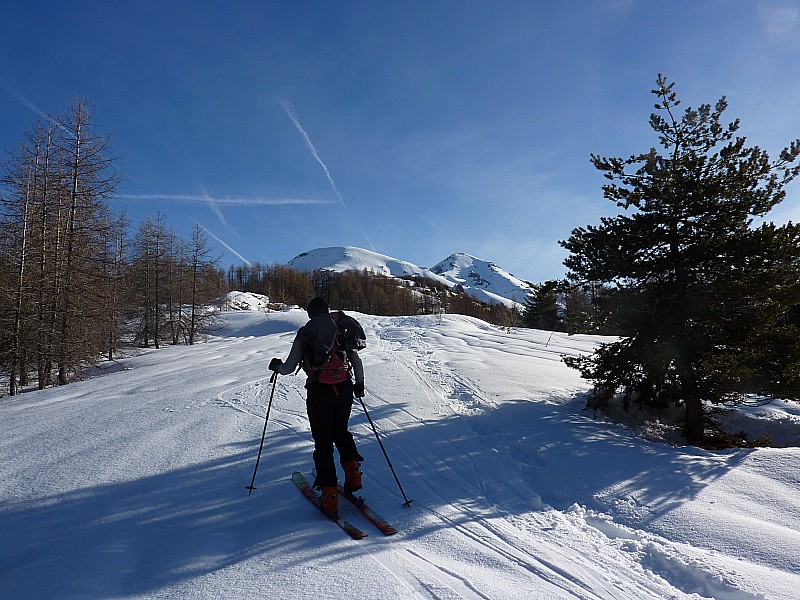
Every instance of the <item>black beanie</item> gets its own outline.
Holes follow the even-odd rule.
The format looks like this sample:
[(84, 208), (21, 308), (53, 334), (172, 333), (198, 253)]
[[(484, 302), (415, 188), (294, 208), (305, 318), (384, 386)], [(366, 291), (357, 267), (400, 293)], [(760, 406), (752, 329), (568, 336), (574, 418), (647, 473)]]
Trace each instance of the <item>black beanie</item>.
[(322, 297), (316, 297), (310, 301), (307, 307), (307, 311), (309, 318), (313, 318), (328, 313), (329, 311), (327, 303)]

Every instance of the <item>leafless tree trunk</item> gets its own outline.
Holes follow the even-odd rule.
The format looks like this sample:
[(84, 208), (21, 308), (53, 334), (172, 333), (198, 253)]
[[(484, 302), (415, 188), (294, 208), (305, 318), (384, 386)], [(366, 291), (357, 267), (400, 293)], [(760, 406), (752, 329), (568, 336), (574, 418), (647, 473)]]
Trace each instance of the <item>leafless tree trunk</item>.
[(190, 257), (191, 296), (190, 302), (189, 345), (194, 344), (197, 333), (203, 329), (206, 319), (201, 312), (203, 303), (210, 299), (201, 287), (209, 269), (213, 269), (218, 259), (211, 257), (211, 250), (208, 246), (208, 242), (201, 225), (197, 223), (193, 231), (189, 249)]
[(13, 397), (18, 391), (18, 377), (20, 384), (25, 385), (27, 365), (24, 356), (23, 325), (23, 313), (27, 297), (26, 267), (27, 267), (32, 198), (36, 184), (40, 159), (40, 144), (37, 138), (30, 149), (23, 149), (18, 158), (14, 175), (11, 179), (12, 186), (15, 182), (21, 189), (22, 193), (17, 210), (19, 229), (19, 237), (16, 242), (16, 288), (14, 292), (13, 307), (14, 315), (11, 342), (11, 361), (9, 369), (9, 392)]
[(84, 359), (90, 358), (94, 352), (102, 348), (102, 343), (88, 335), (95, 329), (92, 323), (86, 322), (86, 317), (93, 316), (89, 307), (96, 309), (98, 299), (94, 296), (98, 277), (103, 278), (102, 270), (96, 263), (96, 257), (104, 252), (103, 241), (110, 226), (107, 201), (115, 192), (119, 177), (109, 172), (113, 159), (107, 157), (108, 140), (93, 132), (92, 115), (83, 99), (75, 99), (62, 125), (65, 131), (63, 148), (68, 186), (65, 241), (63, 301), (60, 318), (60, 345), (58, 355), (58, 383), (68, 383), (68, 374)]

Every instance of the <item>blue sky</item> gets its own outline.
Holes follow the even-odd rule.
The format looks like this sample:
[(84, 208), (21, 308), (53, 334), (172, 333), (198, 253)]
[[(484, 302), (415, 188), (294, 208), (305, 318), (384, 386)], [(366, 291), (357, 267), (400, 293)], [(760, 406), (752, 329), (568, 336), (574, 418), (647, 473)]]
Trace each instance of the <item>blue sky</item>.
[[(660, 71), (674, 81), (685, 106), (729, 98), (728, 120), (739, 117), (749, 142), (776, 153), (800, 134), (800, 0), (539, 1), (379, 1), (85, 2), (6, 2), (0, 27), (0, 152), (9, 153), (38, 118), (37, 112), (63, 113), (76, 95), (89, 98), (98, 132), (108, 133), (124, 180), (113, 206), (124, 207), (135, 224), (160, 210), (171, 227), (186, 237), (197, 221), (206, 228), (224, 267), (243, 262), (284, 263), (303, 251), (326, 246), (355, 245), (428, 267), (458, 251), (496, 262), (520, 277), (534, 282), (563, 275), (564, 252), (557, 243), (574, 229), (618, 212), (600, 191), (605, 180), (590, 164), (588, 155), (624, 156), (646, 150), (657, 142), (647, 124), (654, 100), (650, 92)], [(774, 219), (800, 221), (800, 192), (795, 183)]]

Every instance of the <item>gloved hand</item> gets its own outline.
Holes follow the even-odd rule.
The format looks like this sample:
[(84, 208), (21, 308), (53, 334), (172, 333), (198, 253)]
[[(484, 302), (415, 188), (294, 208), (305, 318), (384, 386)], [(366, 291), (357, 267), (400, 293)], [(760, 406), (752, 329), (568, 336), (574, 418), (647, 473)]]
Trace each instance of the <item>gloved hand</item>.
[(364, 382), (356, 382), (353, 387), (353, 392), (355, 396), (359, 398), (363, 398), (365, 394)]
[(276, 372), (279, 370), (283, 363), (279, 358), (273, 358), (269, 364), (269, 370)]

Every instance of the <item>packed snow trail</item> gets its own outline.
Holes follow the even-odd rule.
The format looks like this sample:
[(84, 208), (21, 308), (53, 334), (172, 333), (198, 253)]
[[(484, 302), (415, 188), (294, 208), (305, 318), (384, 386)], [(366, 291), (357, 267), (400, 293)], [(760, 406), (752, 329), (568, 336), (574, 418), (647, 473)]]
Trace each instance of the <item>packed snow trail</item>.
[[(296, 330), (307, 319), (301, 310), (267, 314), (255, 311), (228, 314), (228, 326), (204, 344), (150, 351), (125, 359), (84, 382), (0, 400), (2, 462), (0, 466), (0, 598), (327, 598), (342, 597), (499, 600), (523, 598), (632, 599), (654, 598), (789, 599), (800, 586), (800, 519), (798, 451), (790, 448), (712, 453), (643, 441), (582, 411), (586, 383), (561, 363), (561, 355), (589, 351), (600, 339), (529, 330), (506, 331), (460, 316), (397, 318), (356, 315), (367, 330), (365, 401), (412, 505), (407, 508), (360, 406), (354, 405), (352, 427), (365, 460), (365, 496), (372, 507), (401, 531), (388, 539), (379, 534), (354, 542), (299, 495), (289, 477), (294, 470), (310, 472), (312, 443), (305, 412), (304, 377), (279, 377), (254, 493), (247, 496), (271, 388), (266, 366), (272, 356), (286, 357)], [(371, 525), (354, 507), (342, 502), (343, 516), (367, 532)]]

